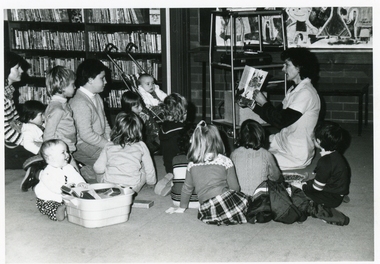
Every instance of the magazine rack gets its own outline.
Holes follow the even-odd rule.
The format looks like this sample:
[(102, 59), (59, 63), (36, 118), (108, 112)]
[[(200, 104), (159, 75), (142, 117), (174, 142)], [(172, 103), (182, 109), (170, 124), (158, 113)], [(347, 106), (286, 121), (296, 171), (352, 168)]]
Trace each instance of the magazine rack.
[[(235, 99), (236, 85), (246, 64), (255, 68), (264, 70), (281, 69), (284, 64), (272, 63), (269, 51), (281, 51), (286, 49), (287, 41), (285, 31), (285, 23), (283, 10), (257, 10), (252, 8), (252, 10), (244, 9), (234, 9), (219, 11), (212, 11), (211, 16), (209, 57), (210, 97), (211, 123), (229, 128), (228, 135), (236, 140), (236, 132), (240, 125), (245, 119), (250, 118), (262, 121), (255, 113), (248, 108), (241, 108), (236, 105)], [(215, 73), (216, 69), (230, 73), (230, 79), (226, 80), (230, 89), (225, 90), (224, 101), (224, 118), (220, 119), (216, 118), (215, 103)], [(267, 84), (284, 83), (286, 92), (286, 81), (285, 76), (279, 80), (268, 79)]]

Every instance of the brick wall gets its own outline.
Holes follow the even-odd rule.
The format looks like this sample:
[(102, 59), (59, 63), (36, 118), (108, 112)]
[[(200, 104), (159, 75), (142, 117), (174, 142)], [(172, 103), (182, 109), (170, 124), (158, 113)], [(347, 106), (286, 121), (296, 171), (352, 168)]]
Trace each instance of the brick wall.
[[(373, 66), (372, 53), (351, 51), (345, 52), (338, 50), (335, 52), (316, 52), (318, 58), (320, 63), (320, 74), (319, 87), (324, 83), (370, 83), (369, 90), (369, 122), (373, 122)], [(191, 69), (191, 100), (197, 107), (197, 117), (202, 118), (202, 75), (203, 65), (205, 62), (206, 82), (206, 114), (208, 121), (210, 117), (210, 103), (209, 78), (208, 55), (207, 47), (202, 47), (200, 52), (191, 53), (190, 63)], [(350, 123), (358, 121), (358, 98), (345, 96), (323, 96), (326, 103), (326, 112), (325, 119), (339, 122)], [(229, 74), (220, 70), (215, 70), (215, 106), (223, 103), (225, 90), (231, 90)], [(190, 43), (190, 47), (194, 49), (199, 48), (199, 24), (198, 9), (190, 9)], [(282, 101), (283, 96), (272, 95), (270, 99), (275, 104)], [(272, 54), (274, 62), (280, 62), (279, 54)], [(220, 110), (214, 109), (215, 114), (223, 113), (223, 106)], [(279, 72), (272, 72), (273, 75)]]

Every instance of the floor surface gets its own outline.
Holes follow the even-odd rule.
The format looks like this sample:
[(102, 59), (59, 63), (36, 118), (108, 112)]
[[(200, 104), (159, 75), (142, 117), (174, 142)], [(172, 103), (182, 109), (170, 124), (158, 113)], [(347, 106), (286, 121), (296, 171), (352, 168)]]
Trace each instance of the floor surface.
[[(5, 263), (123, 263), (146, 262), (261, 262), (336, 261), (374, 261), (374, 180), (373, 129), (371, 125), (365, 127), (361, 137), (357, 136), (357, 126), (346, 125), (352, 136), (351, 147), (344, 153), (351, 166), (352, 176), (350, 195), (351, 201), (341, 205), (338, 209), (350, 217), (350, 225), (342, 227), (326, 224), (319, 219), (310, 218), (301, 224), (286, 225), (281, 223), (271, 222), (264, 224), (247, 224), (235, 226), (213, 226), (204, 224), (197, 219), (197, 209), (189, 209), (183, 214), (166, 214), (165, 210), (173, 205), (170, 196), (163, 197), (156, 195), (152, 188), (144, 188), (136, 199), (154, 200), (154, 206), (148, 209), (132, 208), (128, 222), (100, 228), (87, 228), (71, 223), (67, 220), (55, 222), (40, 214), (35, 205), (35, 195), (30, 189), (27, 193), (20, 192), (20, 183), (25, 171), (19, 170), (5, 170), (5, 226)], [(164, 176), (161, 156), (155, 156), (159, 179)]]

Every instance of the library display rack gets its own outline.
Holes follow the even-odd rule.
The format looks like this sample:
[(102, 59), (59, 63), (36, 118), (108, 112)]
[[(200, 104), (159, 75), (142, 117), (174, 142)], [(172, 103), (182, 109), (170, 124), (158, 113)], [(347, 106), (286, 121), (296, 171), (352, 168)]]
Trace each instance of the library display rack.
[[(235, 141), (238, 128), (245, 119), (250, 118), (255, 119), (259, 117), (248, 108), (242, 108), (237, 105), (236, 98), (237, 89), (236, 85), (246, 64), (257, 69), (261, 69), (266, 71), (272, 69), (281, 69), (282, 63), (273, 63), (270, 55), (270, 51), (286, 50), (286, 40), (284, 14), (282, 10), (230, 9), (228, 10), (220, 10), (211, 12), (210, 43), (209, 49), (210, 91), (210, 100), (211, 122), (222, 127), (227, 128), (228, 133)], [(224, 92), (224, 118), (217, 118), (215, 99), (216, 83), (216, 70), (227, 71), (230, 77), (228, 81), (230, 88)], [(268, 85), (273, 84), (284, 83), (286, 89), (285, 76), (278, 79), (272, 79), (269, 77)]]

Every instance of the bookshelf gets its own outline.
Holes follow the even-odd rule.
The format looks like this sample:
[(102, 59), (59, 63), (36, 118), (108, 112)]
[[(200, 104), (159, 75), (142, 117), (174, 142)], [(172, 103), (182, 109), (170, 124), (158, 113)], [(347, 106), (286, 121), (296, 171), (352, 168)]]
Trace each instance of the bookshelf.
[[(142, 72), (131, 59), (130, 55), (141, 65), (146, 72), (152, 75), (163, 90), (167, 90), (166, 63), (166, 42), (165, 9), (153, 8), (138, 9), (126, 8), (110, 8), (108, 9), (8, 9), (5, 24), (6, 35), (5, 40), (5, 48), (17, 53), (24, 57), (30, 64), (29, 77), (26, 85), (19, 88), (20, 95), (18, 103), (22, 103), (26, 100), (38, 100), (48, 104), (48, 98), (46, 99), (45, 77), (48, 70), (57, 65), (63, 65), (75, 71), (78, 65), (87, 58), (96, 58), (100, 60), (111, 70), (110, 81), (102, 95), (110, 109), (120, 107), (117, 103), (109, 104), (111, 97), (119, 97), (126, 88), (121, 79), (120, 74), (108, 58), (105, 52), (105, 46), (110, 42), (117, 48), (109, 54), (128, 75), (136, 75)], [(137, 46), (127, 51), (125, 46), (129, 43), (133, 43)]]

